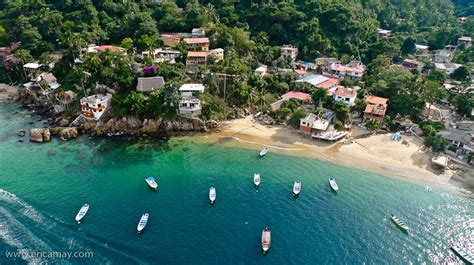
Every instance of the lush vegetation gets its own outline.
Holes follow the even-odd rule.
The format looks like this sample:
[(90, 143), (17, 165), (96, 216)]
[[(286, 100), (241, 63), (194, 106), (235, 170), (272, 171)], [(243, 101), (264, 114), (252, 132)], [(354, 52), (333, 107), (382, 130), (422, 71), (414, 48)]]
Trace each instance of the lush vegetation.
[[(143, 117), (168, 117), (176, 105), (176, 87), (187, 81), (205, 82), (210, 89), (203, 96), (203, 117), (223, 119), (236, 108), (257, 108), (264, 111), (281, 94), (293, 89), (312, 93), (313, 102), (334, 110), (338, 120), (343, 121), (349, 118), (349, 108), (334, 101), (320, 90), (294, 83), (295, 77), (293, 73), (275, 73), (262, 77), (254, 75), (253, 70), (261, 63), (286, 68), (290, 66), (289, 61), (280, 57), (278, 45), (292, 44), (299, 48), (299, 58), (310, 61), (319, 56), (332, 56), (347, 62), (353, 59), (360, 60), (369, 67), (364, 80), (343, 82), (362, 87), (359, 98), (368, 93), (390, 98), (388, 114), (393, 118), (406, 115), (418, 122), (426, 101), (431, 104), (444, 98), (453, 103), (461, 114), (469, 116), (473, 101), (472, 97), (444, 92), (440, 87), (447, 76), (427, 68), (421, 73), (391, 65), (414, 53), (414, 44), (426, 44), (432, 49), (439, 49), (448, 44), (456, 44), (458, 36), (474, 36), (474, 17), (461, 25), (456, 22), (456, 15), (473, 16), (473, 3), (468, 0), (427, 0), (423, 1), (367, 0), (351, 1), (339, 0), (275, 1), (182, 0), (170, 1), (100, 1), (94, 0), (72, 1), (31, 1), (12, 0), (0, 2), (0, 46), (6, 46), (13, 42), (21, 41), (21, 48), (15, 50), (13, 56), (3, 59), (0, 71), (0, 82), (18, 83), (26, 78), (21, 64), (36, 60), (46, 64), (52, 61), (50, 53), (61, 50), (63, 55), (52, 70), (62, 84), (62, 89), (72, 89), (82, 94), (90, 94), (98, 83), (109, 86), (117, 91), (113, 98), (114, 110), (117, 115), (135, 115)], [(157, 34), (161, 32), (188, 32), (197, 27), (204, 27), (212, 47), (225, 48), (226, 58), (197, 75), (185, 75), (184, 70), (184, 59), (180, 57), (175, 65), (164, 63), (156, 64), (154, 74), (163, 76), (168, 84), (166, 90), (146, 96), (133, 92), (137, 77), (146, 73), (132, 69), (134, 62), (148, 66), (153, 64), (150, 58), (135, 58), (134, 52), (147, 51), (162, 46)], [(86, 55), (82, 64), (75, 63), (88, 44), (114, 44), (127, 49), (127, 54), (109, 53)], [(297, 120), (307, 111), (292, 103), (287, 103), (275, 117), (296, 126)], [(455, 61), (466, 64), (474, 62), (474, 48), (462, 48), (455, 55)], [(467, 66), (457, 69), (451, 77), (466, 83), (471, 73)], [(378, 36), (377, 28), (391, 29), (393, 34), (386, 39)], [(210, 71), (233, 75), (225, 80), (212, 76)], [(184, 53), (191, 48), (181, 45), (177, 48)], [(360, 111), (364, 107), (360, 100), (355, 108)]]

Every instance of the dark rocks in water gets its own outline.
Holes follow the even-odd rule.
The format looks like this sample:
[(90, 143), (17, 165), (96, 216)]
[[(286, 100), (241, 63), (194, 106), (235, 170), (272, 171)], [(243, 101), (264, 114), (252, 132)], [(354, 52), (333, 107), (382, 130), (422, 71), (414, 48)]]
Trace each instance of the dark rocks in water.
[(56, 150), (49, 150), (47, 153), (49, 157), (57, 156), (55, 155), (57, 154)]
[(192, 149), (188, 147), (184, 147), (183, 149), (182, 147), (182, 151), (187, 152), (188, 152)]
[(60, 140), (65, 141), (69, 139), (77, 138), (78, 134), (78, 131), (76, 127), (56, 127), (51, 129), (51, 133), (59, 136)]
[(25, 136), (26, 132), (24, 129), (20, 129), (18, 132), (18, 136), (23, 137)]
[(23, 139), (18, 139), (18, 142), (23, 142)]

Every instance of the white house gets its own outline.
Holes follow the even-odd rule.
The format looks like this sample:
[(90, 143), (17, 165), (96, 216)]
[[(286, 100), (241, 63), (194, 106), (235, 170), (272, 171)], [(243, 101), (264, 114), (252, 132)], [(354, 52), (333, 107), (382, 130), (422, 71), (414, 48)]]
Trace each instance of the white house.
[(101, 117), (108, 109), (109, 108), (112, 96), (111, 94), (104, 95), (98, 94), (94, 95), (82, 98), (80, 101), (81, 108), (81, 112), (82, 116), (88, 119), (99, 120)]
[(178, 110), (180, 115), (188, 117), (193, 117), (197, 116), (201, 114), (201, 103), (200, 99), (196, 98), (197, 94), (203, 93), (205, 89), (205, 86), (201, 84), (184, 84), (178, 89), (181, 94), (181, 99), (179, 103), (179, 107)]
[(224, 60), (224, 49), (220, 48), (218, 48), (210, 50), (209, 55), (215, 58), (215, 62), (220, 62), (218, 61)]
[(255, 70), (255, 74), (257, 75), (261, 75), (259, 76), (263, 77), (267, 74), (268, 68), (268, 66), (266, 65), (261, 65)]
[(464, 37), (459, 37), (458, 40), (458, 46), (461, 45), (465, 45), (466, 47), (470, 47), (472, 44), (472, 38), (470, 37), (466, 37), (462, 36)]
[(355, 104), (355, 100), (357, 96), (357, 92), (355, 89), (347, 88), (343, 86), (337, 86), (332, 92), (333, 97), (335, 101), (341, 101), (345, 103), (350, 106), (354, 106)]
[(298, 53), (298, 48), (293, 46), (294, 45), (284, 45), (280, 48), (281, 56), (284, 57), (290, 57), (292, 62), (296, 60)]
[(446, 73), (447, 75), (451, 75), (455, 70), (462, 66), (461, 64), (451, 63), (434, 63), (434, 68), (439, 71)]

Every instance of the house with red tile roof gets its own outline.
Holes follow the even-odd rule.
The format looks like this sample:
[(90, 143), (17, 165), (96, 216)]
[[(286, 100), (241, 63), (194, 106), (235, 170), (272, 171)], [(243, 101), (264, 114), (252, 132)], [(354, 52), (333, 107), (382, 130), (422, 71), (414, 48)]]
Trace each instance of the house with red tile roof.
[(363, 116), (364, 119), (373, 120), (383, 121), (387, 109), (388, 103), (387, 105), (388, 100), (389, 99), (385, 98), (374, 96), (371, 95), (366, 98), (366, 103), (367, 103)]
[(186, 71), (192, 73), (197, 71), (200, 65), (206, 67), (207, 65), (207, 60), (209, 53), (210, 52), (197, 52), (189, 51), (187, 55), (186, 66)]
[(355, 79), (362, 78), (366, 69), (364, 64), (363, 64), (359, 61), (351, 61), (351, 62), (345, 65), (344, 65), (340, 63), (333, 63), (329, 65), (328, 70), (331, 75), (336, 77), (339, 78), (350, 77), (348, 78)]
[(357, 92), (355, 89), (349, 88), (342, 86), (337, 86), (333, 91), (332, 89), (332, 94), (335, 101), (341, 101), (345, 103), (350, 106), (354, 106), (355, 104), (355, 100), (357, 96)]
[(202, 51), (209, 51), (209, 44), (210, 42), (208, 38), (185, 38), (184, 40), (185, 44), (191, 47), (195, 47), (201, 50)]

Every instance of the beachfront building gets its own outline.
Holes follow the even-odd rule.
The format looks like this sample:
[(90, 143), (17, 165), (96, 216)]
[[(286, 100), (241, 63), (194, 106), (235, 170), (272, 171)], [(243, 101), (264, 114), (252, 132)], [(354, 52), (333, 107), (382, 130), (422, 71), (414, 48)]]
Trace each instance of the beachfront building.
[(355, 100), (357, 96), (357, 91), (354, 89), (349, 88), (342, 86), (338, 86), (332, 91), (332, 95), (335, 101), (341, 101), (345, 103), (350, 106), (354, 106), (355, 104)]
[(338, 78), (342, 78), (347, 77), (351, 79), (359, 79), (363, 77), (365, 70), (365, 65), (361, 63), (363, 62), (357, 61), (351, 61), (351, 62), (345, 65), (344, 65), (340, 63), (331, 63), (327, 69), (330, 75)]
[(51, 73), (41, 73), (37, 78), (36, 82), (42, 87), (46, 87), (49, 94), (50, 93), (54, 91), (62, 85), (57, 82), (57, 78)]
[(209, 43), (210, 43), (208, 38), (185, 38), (184, 40), (185, 44), (195, 49), (207, 52), (209, 51)]
[(204, 37), (205, 35), (205, 30), (202, 28), (193, 28), (191, 32), (191, 36), (194, 38), (200, 37)]
[(377, 28), (377, 33), (378, 33), (380, 37), (384, 38), (388, 38), (390, 36), (391, 32), (391, 30), (388, 30), (379, 28), (378, 30)]
[(467, 37), (463, 36), (464, 37), (459, 37), (458, 40), (458, 46), (463, 45), (465, 45), (465, 47), (470, 47), (472, 44), (472, 39), (471, 37)]
[(61, 105), (65, 107), (72, 103), (77, 98), (77, 94), (74, 92), (70, 90), (68, 90), (68, 91), (56, 93), (56, 98)]
[(84, 118), (94, 120), (99, 120), (102, 116), (109, 108), (112, 96), (111, 94), (101, 95), (103, 94), (90, 95), (92, 96), (85, 97), (80, 100), (81, 110), (81, 114)]
[(339, 81), (339, 79), (327, 76), (321, 75), (316, 75), (312, 74), (314, 75), (309, 75), (302, 78), (296, 80), (295, 82), (300, 83), (306, 83), (311, 85), (317, 88), (327, 89), (328, 90), (334, 88), (338, 85)]
[(305, 134), (311, 134), (315, 132), (322, 132), (327, 130), (334, 117), (333, 115), (325, 115), (319, 116), (315, 114), (311, 113), (305, 117), (301, 119), (300, 120), (300, 132), (304, 133)]
[(196, 97), (198, 94), (202, 94), (205, 90), (205, 86), (201, 84), (184, 84), (178, 89), (181, 94), (181, 99), (179, 105), (178, 111), (179, 115), (187, 117), (195, 117), (201, 114), (201, 100)]
[(164, 33), (160, 34), (160, 39), (163, 43), (165, 46), (174, 48), (177, 47), (181, 39), (181, 37), (176, 33)]
[(157, 76), (153, 77), (138, 77), (136, 89), (137, 92), (152, 92), (160, 89), (164, 87), (165, 83), (164, 78), (160, 76)]
[(282, 57), (286, 57), (290, 58), (291, 62), (294, 62), (296, 59), (298, 55), (298, 48), (293, 46), (294, 45), (284, 45), (280, 48), (280, 52)]
[(210, 50), (209, 55), (213, 57), (215, 62), (218, 62), (224, 60), (224, 49), (220, 48), (216, 48), (218, 49), (214, 49)]
[(388, 99), (371, 95), (366, 98), (366, 103), (367, 103), (366, 107), (364, 111), (363, 118), (369, 120), (374, 120), (383, 121), (387, 109), (388, 103), (387, 105)]
[(401, 65), (401, 66), (409, 70), (416, 70), (420, 72), (421, 72), (424, 66), (424, 63), (420, 62), (416, 60), (408, 59), (404, 59)]
[(186, 66), (186, 72), (190, 73), (194, 73), (198, 72), (199, 68), (199, 67), (204, 66), (202, 67), (207, 67), (207, 60), (209, 53), (210, 52), (197, 52), (189, 51), (187, 55)]
[[(446, 152), (452, 155), (461, 159), (465, 159), (469, 157), (469, 154), (474, 154), (474, 122), (458, 122), (451, 130), (447, 130), (439, 132), (438, 135), (443, 138), (449, 141), (449, 145)], [(474, 160), (471, 160), (471, 164), (474, 161)]]
[(268, 68), (268, 66), (266, 65), (260, 65), (255, 71), (254, 73), (259, 76), (263, 77), (267, 74)]

